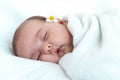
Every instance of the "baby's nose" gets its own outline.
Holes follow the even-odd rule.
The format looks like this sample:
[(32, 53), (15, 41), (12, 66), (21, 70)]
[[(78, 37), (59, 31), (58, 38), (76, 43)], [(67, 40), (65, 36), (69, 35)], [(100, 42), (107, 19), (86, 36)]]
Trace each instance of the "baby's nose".
[(52, 45), (51, 44), (47, 44), (45, 49), (45, 53), (48, 54), (52, 53), (51, 52)]

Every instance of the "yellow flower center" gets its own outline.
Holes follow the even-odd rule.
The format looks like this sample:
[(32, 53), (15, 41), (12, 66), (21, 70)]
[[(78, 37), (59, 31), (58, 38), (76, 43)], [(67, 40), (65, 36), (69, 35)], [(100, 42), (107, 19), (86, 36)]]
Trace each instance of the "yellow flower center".
[(49, 18), (50, 20), (54, 20), (54, 16), (50, 16)]

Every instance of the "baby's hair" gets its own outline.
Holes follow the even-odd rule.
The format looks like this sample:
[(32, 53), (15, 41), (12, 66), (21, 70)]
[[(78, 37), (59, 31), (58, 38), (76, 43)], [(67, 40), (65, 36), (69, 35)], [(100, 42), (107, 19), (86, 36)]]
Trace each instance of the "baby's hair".
[(31, 20), (38, 20), (42, 22), (45, 22), (46, 20), (46, 18), (42, 16), (34, 16), (30, 17), (23, 22), (16, 30), (14, 34), (13, 41), (12, 42), (13, 52), (17, 57), (16, 44), (17, 39), (18, 41), (19, 34), (21, 30), (21, 28), (25, 23), (26, 21)]
[(31, 16), (33, 17), (28, 17), (30, 18), (26, 19), (26, 21), (29, 20), (38, 19), (36, 20), (46, 21), (46, 18), (42, 16)]

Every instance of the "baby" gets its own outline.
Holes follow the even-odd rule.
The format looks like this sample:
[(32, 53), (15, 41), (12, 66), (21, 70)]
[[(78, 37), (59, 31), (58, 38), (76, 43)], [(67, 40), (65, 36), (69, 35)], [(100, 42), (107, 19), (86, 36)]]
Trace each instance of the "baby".
[(35, 16), (31, 17), (26, 20), (19, 26), (14, 35), (13, 42), (13, 49), (16, 56), (32, 59), (37, 60), (45, 61), (49, 62), (58, 63), (62, 56), (69, 52), (72, 52), (73, 48), (73, 38), (67, 27), (67, 21), (65, 20), (59, 20), (56, 22), (47, 22), (45, 17), (39, 16)]

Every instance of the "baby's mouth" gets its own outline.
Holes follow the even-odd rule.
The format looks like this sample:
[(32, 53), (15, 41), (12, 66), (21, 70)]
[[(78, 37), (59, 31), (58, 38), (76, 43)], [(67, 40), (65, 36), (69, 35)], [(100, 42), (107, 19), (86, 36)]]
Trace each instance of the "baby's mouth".
[(61, 50), (62, 46), (60, 46), (57, 50), (57, 55), (60, 57), (64, 56), (63, 55), (63, 51)]

